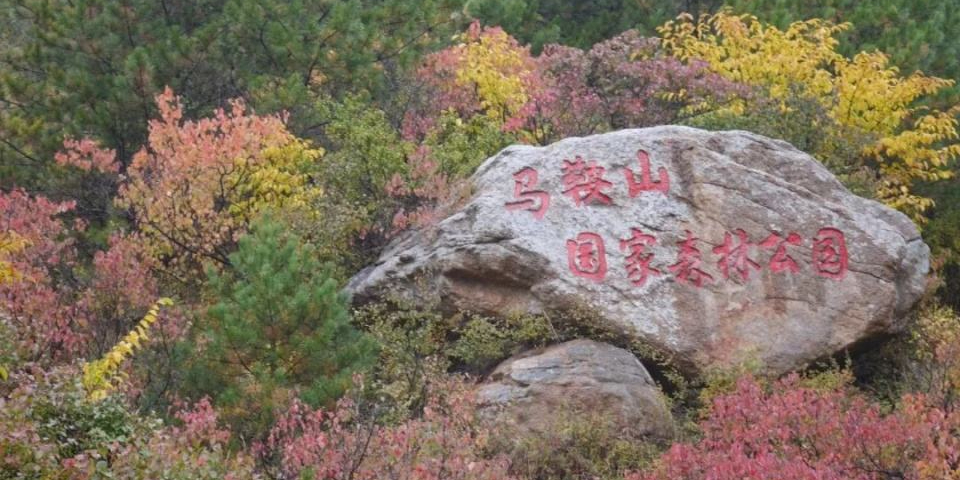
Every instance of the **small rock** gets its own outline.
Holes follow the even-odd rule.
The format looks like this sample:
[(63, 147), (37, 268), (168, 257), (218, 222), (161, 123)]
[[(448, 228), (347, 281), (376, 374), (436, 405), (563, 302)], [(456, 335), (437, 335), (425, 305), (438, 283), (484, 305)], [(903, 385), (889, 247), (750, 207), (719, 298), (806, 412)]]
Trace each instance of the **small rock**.
[(669, 440), (673, 433), (672, 417), (661, 392), (641, 363), (628, 351), (592, 340), (580, 339), (552, 346), (540, 352), (532, 352), (509, 359), (500, 364), (490, 376), (489, 381), (479, 388), (477, 397), (481, 411), (505, 428), (519, 427), (521, 432), (543, 432), (555, 426), (554, 422), (566, 415), (600, 414), (621, 435), (633, 438)]

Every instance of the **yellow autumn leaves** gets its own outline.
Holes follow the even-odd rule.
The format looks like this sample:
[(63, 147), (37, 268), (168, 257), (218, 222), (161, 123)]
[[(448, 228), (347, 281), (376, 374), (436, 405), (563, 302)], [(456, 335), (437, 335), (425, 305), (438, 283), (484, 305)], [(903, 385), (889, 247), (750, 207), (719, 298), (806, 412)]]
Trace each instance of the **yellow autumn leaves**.
[(21, 250), (27, 246), (26, 240), (11, 231), (0, 233), (0, 284), (18, 279), (18, 274), (11, 263), (4, 258), (10, 254), (15, 253)]
[(835, 25), (816, 19), (792, 24), (785, 32), (763, 24), (750, 15), (736, 16), (722, 12), (712, 16), (703, 16), (697, 22), (688, 13), (658, 28), (662, 38), (662, 45), (668, 52), (682, 60), (700, 59), (708, 62), (712, 70), (734, 81), (767, 87), (773, 97), (786, 97), (792, 84), (802, 86), (806, 93), (817, 96), (829, 95), (833, 90), (831, 73), (821, 68), (843, 58), (835, 52), (838, 42), (833, 36), (847, 28), (847, 24)]
[[(852, 129), (873, 139), (860, 153), (877, 166), (880, 182), (876, 195), (883, 202), (906, 213), (919, 223), (924, 222), (923, 214), (934, 202), (913, 192), (914, 182), (947, 179), (952, 173), (948, 168), (949, 161), (960, 156), (960, 146), (952, 142), (958, 138), (956, 109), (944, 112), (917, 107), (914, 102), (953, 84), (951, 80), (927, 76), (917, 72), (905, 77), (889, 61), (887, 56), (879, 52), (861, 52), (851, 59), (837, 53), (837, 34), (848, 28), (849, 24), (834, 24), (818, 19), (792, 23), (785, 31), (766, 25), (751, 15), (733, 15), (725, 10), (713, 15), (706, 15), (696, 21), (687, 14), (660, 27), (663, 47), (671, 54), (683, 60), (698, 58), (708, 62), (712, 70), (732, 80), (764, 88), (775, 99), (785, 99), (794, 88), (820, 103), (841, 129)], [(748, 106), (742, 102), (729, 108), (741, 111)]]
[(168, 298), (160, 298), (149, 310), (140, 322), (129, 332), (109, 351), (99, 359), (85, 363), (82, 368), (83, 372), (82, 382), (89, 398), (94, 401), (103, 399), (122, 382), (124, 375), (120, 370), (125, 360), (132, 356), (135, 351), (142, 348), (142, 344), (149, 339), (148, 332), (150, 328), (157, 320), (160, 308), (173, 305), (173, 301)]
[(530, 78), (535, 74), (536, 68), (527, 48), (519, 45), (516, 40), (500, 28), (489, 28), (480, 33), (478, 24), (474, 24), (468, 32), (457, 37), (461, 43), (456, 47), (461, 57), (461, 64), (456, 71), (456, 79), (459, 84), (474, 86), (480, 102), (480, 106), (492, 119), (502, 121), (509, 117), (516, 115), (529, 99)]
[(322, 148), (313, 147), (306, 141), (294, 138), (282, 145), (265, 147), (260, 153), (261, 163), (246, 165), (246, 159), (238, 159), (233, 173), (229, 180), (235, 187), (236, 192), (228, 211), (240, 220), (248, 219), (265, 210), (285, 208), (308, 208), (314, 200), (322, 194), (321, 188), (309, 185), (307, 171), (311, 165), (319, 161), (325, 153)]
[[(14, 281), (20, 278), (20, 274), (14, 269), (13, 264), (8, 260), (4, 258), (9, 255), (20, 251), (28, 246), (28, 242), (24, 239), (12, 231), (0, 233), (0, 284)], [(6, 381), (8, 377), (9, 373), (5, 365), (0, 364), (0, 381)]]

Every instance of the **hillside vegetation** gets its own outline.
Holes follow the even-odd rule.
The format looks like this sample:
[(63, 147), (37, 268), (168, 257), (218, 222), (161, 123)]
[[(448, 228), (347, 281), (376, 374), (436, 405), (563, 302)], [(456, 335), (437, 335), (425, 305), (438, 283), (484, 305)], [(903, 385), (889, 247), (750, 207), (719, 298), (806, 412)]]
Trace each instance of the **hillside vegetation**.
[[(381, 479), (960, 479), (960, 166), (960, 89), (960, 1), (697, 2), (510, 0), (162, 0), (0, 0), (0, 302), (0, 479), (174, 478)], [(934, 254), (929, 291), (903, 336), (778, 379), (764, 378), (760, 364), (689, 378), (674, 374), (666, 361), (655, 375), (680, 427), (674, 442), (629, 442), (601, 428), (604, 418), (561, 418), (550, 434), (516, 441), (486, 427), (472, 402), (472, 386), (502, 360), (521, 351), (576, 337), (604, 337), (583, 318), (560, 325), (542, 317), (494, 318), (395, 301), (353, 307), (341, 288), (401, 233), (435, 224), (444, 206), (466, 195), (464, 183), (484, 160), (511, 144), (546, 145), (567, 137), (672, 123), (716, 130), (742, 129), (787, 141), (818, 159), (851, 191), (901, 211), (914, 221)]]

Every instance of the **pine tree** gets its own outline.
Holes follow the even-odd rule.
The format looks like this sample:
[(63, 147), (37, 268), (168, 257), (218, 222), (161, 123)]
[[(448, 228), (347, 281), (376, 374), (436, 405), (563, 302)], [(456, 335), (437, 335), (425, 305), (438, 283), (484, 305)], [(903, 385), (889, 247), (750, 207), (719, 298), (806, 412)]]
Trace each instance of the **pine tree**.
[(375, 356), (376, 347), (372, 339), (351, 326), (346, 298), (330, 275), (330, 270), (316, 260), (312, 246), (285, 232), (281, 224), (265, 219), (257, 222), (252, 232), (240, 240), (238, 250), (230, 257), (232, 268), (209, 272), (209, 283), (218, 301), (208, 309), (207, 322), (192, 347), (202, 350), (188, 374), (188, 386), (197, 396), (210, 395), (242, 435), (254, 439), (270, 427), (274, 406), (282, 406), (295, 395), (312, 406), (329, 405), (351, 385), (352, 374), (371, 364)]
[(529, 44), (534, 53), (539, 53), (544, 46), (554, 42), (587, 50), (595, 44), (635, 27), (648, 36), (655, 34), (655, 27), (685, 11), (697, 13), (704, 11), (711, 11), (722, 4), (717, 0), (692, 0), (663, 2), (630, 0), (583, 0), (574, 2), (563, 0), (469, 0), (466, 4), (466, 11), (487, 26), (499, 25), (524, 44)]
[(347, 91), (384, 91), (384, 72), (411, 60), (460, 27), (457, 13), (461, 0), (317, 0), (170, 0), (159, 2), (151, 0), (0, 0), (0, 115), (0, 188), (21, 187), (56, 199), (73, 198), (78, 200), (77, 214), (89, 220), (107, 221), (116, 186), (93, 174), (82, 175), (56, 167), (53, 154), (62, 147), (65, 136), (90, 137), (106, 148), (116, 151), (122, 174), (147, 139), (147, 123), (157, 115), (153, 98), (168, 86), (188, 100), (184, 110), (188, 119), (203, 115), (237, 97), (250, 101), (260, 114), (290, 110), (289, 124), (294, 133), (316, 136), (326, 120), (316, 106), (320, 100)]

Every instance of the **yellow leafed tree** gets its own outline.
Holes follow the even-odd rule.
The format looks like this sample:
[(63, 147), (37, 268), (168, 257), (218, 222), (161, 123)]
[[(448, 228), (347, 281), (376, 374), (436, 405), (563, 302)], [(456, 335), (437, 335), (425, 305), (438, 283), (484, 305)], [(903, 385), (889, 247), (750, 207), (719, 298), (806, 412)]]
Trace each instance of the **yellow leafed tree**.
[[(307, 175), (303, 173), (311, 165), (319, 161), (324, 156), (324, 150), (310, 145), (307, 141), (294, 138), (284, 145), (267, 147), (259, 152), (263, 160), (260, 164), (237, 165), (235, 172), (229, 179), (236, 192), (229, 211), (238, 221), (247, 222), (261, 212), (269, 209), (296, 208), (309, 209), (310, 203), (323, 193), (320, 188), (309, 185)], [(312, 220), (319, 218), (316, 212), (310, 211)], [(247, 163), (245, 159), (240, 159), (235, 163)]]
[(160, 298), (150, 309), (140, 322), (113, 347), (99, 359), (84, 364), (82, 382), (89, 398), (94, 401), (103, 399), (123, 381), (123, 375), (120, 370), (125, 360), (131, 357), (136, 350), (143, 348), (142, 344), (149, 339), (147, 332), (156, 321), (161, 307), (174, 305), (170, 298)]
[[(879, 52), (862, 52), (850, 59), (836, 52), (838, 43), (835, 35), (851, 26), (816, 19), (792, 23), (785, 31), (764, 24), (751, 15), (733, 15), (727, 10), (695, 20), (690, 15), (683, 15), (659, 28), (665, 49), (682, 60), (698, 58), (707, 61), (714, 71), (733, 80), (764, 88), (774, 99), (784, 99), (795, 89), (819, 102), (837, 125), (838, 135), (854, 130), (873, 139), (860, 153), (875, 165), (879, 176), (878, 199), (906, 213), (920, 223), (924, 221), (923, 212), (933, 204), (932, 200), (913, 192), (914, 182), (944, 179), (952, 175), (947, 163), (960, 155), (955, 108), (945, 112), (915, 106), (918, 100), (953, 84), (951, 80), (927, 76), (917, 72), (905, 77), (889, 61), (887, 56)], [(743, 113), (746, 101), (732, 107), (734, 113)]]
[(522, 47), (501, 28), (488, 28), (481, 30), (478, 23), (474, 23), (466, 33), (458, 37), (461, 42), (456, 48), (462, 57), (456, 70), (456, 81), (463, 86), (474, 86), (481, 106), (492, 119), (502, 121), (509, 117), (516, 115), (529, 99), (530, 89), (537, 69), (527, 47)]

